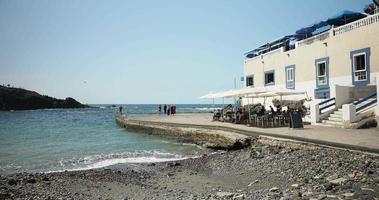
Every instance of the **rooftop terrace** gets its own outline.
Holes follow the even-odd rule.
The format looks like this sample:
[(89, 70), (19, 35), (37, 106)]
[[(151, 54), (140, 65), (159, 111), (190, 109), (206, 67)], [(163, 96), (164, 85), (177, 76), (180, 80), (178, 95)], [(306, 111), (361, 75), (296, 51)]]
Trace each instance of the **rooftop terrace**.
[(343, 11), (335, 16), (328, 18), (328, 20), (316, 23), (308, 27), (303, 28), (298, 30), (294, 35), (288, 35), (274, 41), (261, 46), (255, 49), (244, 54), (247, 59), (253, 59), (256, 57), (274, 53), (279, 52), (284, 52), (302, 46), (311, 44), (317, 41), (322, 41), (330, 37), (338, 36), (347, 32), (379, 22), (379, 13), (371, 15), (366, 15), (361, 13), (357, 13), (349, 11)]

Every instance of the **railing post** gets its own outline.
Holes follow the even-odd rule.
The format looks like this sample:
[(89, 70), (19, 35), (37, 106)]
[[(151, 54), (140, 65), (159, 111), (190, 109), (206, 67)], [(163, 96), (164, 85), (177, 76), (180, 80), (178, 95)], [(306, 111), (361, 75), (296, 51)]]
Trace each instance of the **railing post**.
[(349, 128), (351, 127), (351, 123), (355, 121), (356, 115), (356, 109), (354, 104), (344, 104), (342, 107), (342, 116), (343, 124), (344, 128)]
[(320, 113), (319, 104), (317, 103), (313, 103), (315, 104), (311, 105), (311, 111), (310, 109), (311, 114), (310, 112), (311, 116), (311, 123), (314, 124), (315, 124), (320, 121)]

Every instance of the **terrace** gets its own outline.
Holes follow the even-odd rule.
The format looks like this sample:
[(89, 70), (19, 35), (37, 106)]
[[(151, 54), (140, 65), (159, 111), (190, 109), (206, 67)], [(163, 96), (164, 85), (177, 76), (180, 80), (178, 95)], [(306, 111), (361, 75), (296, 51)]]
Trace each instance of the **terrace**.
[(328, 38), (340, 35), (369, 25), (374, 24), (379, 22), (379, 13), (371, 15), (367, 15), (360, 13), (349, 11), (342, 11), (336, 15), (329, 18), (325, 21), (323, 21), (313, 24), (310, 26), (300, 29), (293, 35), (288, 35), (272, 42), (270, 42), (255, 49), (244, 54), (247, 60), (253, 59), (267, 55), (279, 52), (284, 52), (302, 46), (313, 44), (314, 42), (323, 41)]

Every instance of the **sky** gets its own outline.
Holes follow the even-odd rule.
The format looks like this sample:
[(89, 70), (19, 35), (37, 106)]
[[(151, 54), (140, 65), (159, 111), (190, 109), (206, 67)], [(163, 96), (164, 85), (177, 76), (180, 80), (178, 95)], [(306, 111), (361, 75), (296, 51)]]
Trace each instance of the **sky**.
[(372, 0), (194, 0), (122, 0), (118, 1), (114, 0), (59, 0), (55, 1), (45, 0), (0, 0), (0, 84), (7, 84), (36, 91), (43, 94), (59, 98), (72, 97), (83, 103), (93, 104), (106, 103), (113, 104), (120, 103), (139, 104), (162, 103), (212, 103), (207, 100), (202, 100), (198, 98), (211, 91), (220, 91), (234, 88), (234, 79), (237, 79), (237, 88), (242, 86), (240, 79), (243, 74), (244, 53), (268, 42), (293, 33), (297, 30), (320, 20), (324, 20), (342, 10), (350, 10), (363, 12), (363, 6)]

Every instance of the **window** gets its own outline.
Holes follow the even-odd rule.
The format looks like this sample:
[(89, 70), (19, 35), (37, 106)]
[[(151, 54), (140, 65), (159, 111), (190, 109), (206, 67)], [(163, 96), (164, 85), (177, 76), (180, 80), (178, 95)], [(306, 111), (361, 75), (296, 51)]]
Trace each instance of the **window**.
[(356, 50), (350, 52), (351, 65), (351, 69), (352, 83), (355, 86), (360, 86), (358, 87), (367, 86), (370, 82), (370, 65), (371, 49), (369, 48), (365, 48)]
[(247, 87), (252, 86), (254, 86), (254, 78), (252, 74), (251, 76), (247, 76), (246, 79), (246, 85)]
[(367, 74), (366, 59), (366, 55), (365, 53), (361, 53), (353, 56), (353, 67), (354, 73), (353, 71), (354, 76), (354, 80), (357, 81), (366, 81), (367, 79)]
[(318, 85), (327, 85), (327, 77), (326, 62), (324, 61), (320, 62), (318, 62), (317, 65), (317, 81)]
[(272, 70), (273, 71), (265, 72), (265, 85), (274, 85), (275, 81), (274, 76), (274, 71)]
[(293, 64), (292, 66), (288, 66), (285, 68), (286, 88), (290, 89), (294, 89), (295, 87), (295, 67)]

